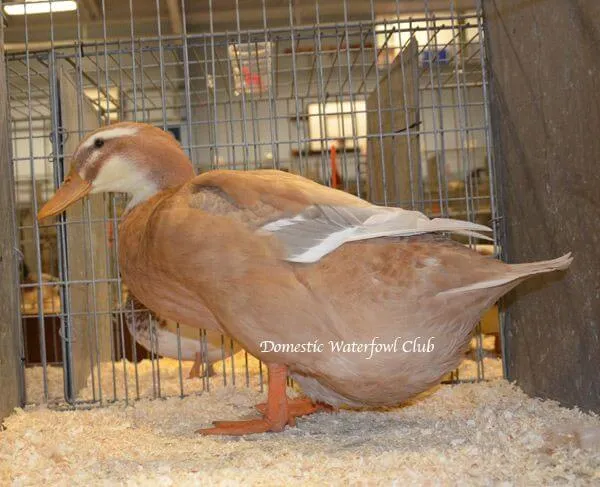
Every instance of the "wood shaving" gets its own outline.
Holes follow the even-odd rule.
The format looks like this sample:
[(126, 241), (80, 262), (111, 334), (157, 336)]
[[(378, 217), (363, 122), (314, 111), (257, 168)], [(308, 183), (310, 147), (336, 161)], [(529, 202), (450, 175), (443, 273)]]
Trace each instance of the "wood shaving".
[[(253, 406), (267, 397), (258, 391), (258, 363), (250, 362), (252, 387), (246, 388), (242, 380), (235, 389), (215, 379), (212, 391), (201, 393), (200, 379), (184, 380), (192, 395), (184, 398), (142, 399), (127, 406), (122, 402), (86, 409), (61, 411), (38, 405), (18, 410), (4, 421), (6, 429), (0, 432), (0, 485), (22, 486), (57, 485), (123, 486), (262, 485), (314, 485), (318, 484), (419, 485), (600, 485), (600, 419), (596, 416), (558, 406), (556, 402), (530, 398), (502, 378), (487, 382), (440, 386), (402, 407), (383, 410), (322, 413), (299, 419), (297, 428), (287, 428), (283, 433), (254, 435), (243, 438), (201, 437), (194, 430), (210, 425), (211, 420), (256, 417)], [(167, 393), (178, 395), (178, 361), (161, 360), (161, 382)], [(152, 369), (147, 360), (138, 365), (141, 392), (151, 393)], [(49, 375), (60, 395), (62, 391), (62, 368)], [(499, 359), (487, 358), (490, 362), (498, 373)], [(37, 369), (30, 370), (30, 388)]]

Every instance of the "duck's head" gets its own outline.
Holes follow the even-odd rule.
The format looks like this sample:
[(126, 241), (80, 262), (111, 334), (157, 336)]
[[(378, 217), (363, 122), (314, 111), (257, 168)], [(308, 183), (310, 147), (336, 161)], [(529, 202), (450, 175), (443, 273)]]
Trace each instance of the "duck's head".
[(169, 133), (150, 125), (130, 122), (122, 122), (98, 129), (83, 139), (73, 155), (70, 172), (57, 192), (41, 209), (37, 215), (40, 220), (58, 214), (74, 203), (90, 193), (109, 192), (123, 192), (132, 195), (128, 208), (129, 209), (163, 190), (181, 185), (195, 175), (190, 161), (173, 136)]

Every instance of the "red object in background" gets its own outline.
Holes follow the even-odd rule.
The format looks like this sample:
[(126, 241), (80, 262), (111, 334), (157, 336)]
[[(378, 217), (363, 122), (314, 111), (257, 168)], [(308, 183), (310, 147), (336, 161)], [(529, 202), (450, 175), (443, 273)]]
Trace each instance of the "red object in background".
[(114, 240), (114, 229), (113, 222), (108, 220), (107, 225), (107, 230), (108, 248), (112, 248)]
[(258, 87), (258, 91), (262, 91), (262, 82), (260, 74), (254, 73), (246, 66), (242, 66), (242, 73), (244, 77), (244, 85), (249, 88), (253, 89)]
[(331, 146), (330, 154), (331, 176), (331, 185), (333, 188), (337, 188), (338, 184), (337, 175), (337, 170), (336, 159), (337, 153), (335, 145)]
[(335, 188), (339, 188), (341, 181), (341, 177), (338, 172), (337, 167), (337, 150), (335, 145), (332, 145), (330, 149), (330, 155), (331, 177), (331, 187)]

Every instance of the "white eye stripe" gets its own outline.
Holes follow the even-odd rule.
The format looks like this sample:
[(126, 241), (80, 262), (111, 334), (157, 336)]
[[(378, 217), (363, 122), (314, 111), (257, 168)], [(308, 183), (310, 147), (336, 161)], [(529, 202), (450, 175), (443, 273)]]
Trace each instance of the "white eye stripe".
[(85, 150), (89, 148), (94, 144), (96, 139), (99, 138), (106, 140), (127, 136), (132, 136), (136, 134), (140, 130), (136, 127), (116, 127), (114, 128), (108, 128), (105, 130), (99, 132), (92, 137), (87, 140), (81, 145), (81, 149)]

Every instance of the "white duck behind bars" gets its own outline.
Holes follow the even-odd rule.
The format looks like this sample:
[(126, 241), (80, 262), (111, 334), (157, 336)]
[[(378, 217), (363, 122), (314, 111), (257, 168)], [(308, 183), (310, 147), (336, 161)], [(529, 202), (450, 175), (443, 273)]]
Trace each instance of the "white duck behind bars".
[[(131, 293), (127, 292), (127, 296), (122, 308), (123, 320), (129, 332), (136, 342), (151, 353), (160, 356), (194, 362), (189, 374), (189, 378), (207, 377), (213, 375), (212, 365), (216, 362), (223, 360), (240, 351), (240, 346), (216, 331), (210, 330), (203, 333), (199, 329), (160, 318), (143, 306)], [(114, 316), (116, 323), (118, 325), (118, 316)]]

